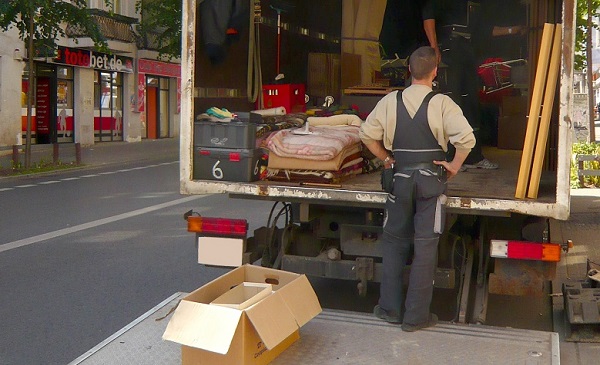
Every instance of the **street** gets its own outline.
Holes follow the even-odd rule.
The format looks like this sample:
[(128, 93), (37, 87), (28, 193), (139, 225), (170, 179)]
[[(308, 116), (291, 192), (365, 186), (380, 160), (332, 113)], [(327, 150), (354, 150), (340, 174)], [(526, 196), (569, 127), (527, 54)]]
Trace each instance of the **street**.
[[(249, 219), (250, 230), (266, 225), (272, 202), (252, 200), (230, 199), (226, 195), (184, 196), (179, 194), (179, 167), (176, 154), (176, 143), (166, 142), (172, 146), (150, 159), (141, 158), (145, 153), (134, 144), (125, 144), (122, 148), (131, 148), (130, 157), (122, 162), (48, 174), (0, 179), (0, 199), (2, 210), (0, 221), (0, 278), (2, 329), (0, 340), (0, 365), (41, 364), (65, 364), (77, 358), (176, 292), (188, 292), (225, 273), (228, 269), (197, 265), (193, 234), (187, 232), (183, 213), (191, 209), (207, 216)], [(488, 309), (488, 324), (492, 325), (552, 331), (552, 308), (538, 299), (494, 297)], [(369, 284), (367, 298), (357, 296), (356, 282), (310, 278), (323, 308), (370, 312), (378, 297), (378, 284)], [(444, 321), (453, 319), (456, 296), (452, 290), (435, 290), (432, 310)], [(584, 356), (581, 348), (562, 343), (561, 348), (569, 357)], [(578, 238), (567, 223), (561, 232), (579, 242), (587, 242), (585, 238)], [(108, 144), (96, 146), (85, 153), (88, 160), (103, 149), (110, 148)], [(576, 211), (587, 211), (585, 218), (593, 220), (586, 205)], [(164, 149), (167, 145), (154, 143), (152, 149)], [(575, 197), (574, 204), (590, 201)], [(575, 212), (573, 216), (579, 220), (580, 214)], [(573, 227), (582, 227), (577, 223), (572, 223)]]
[(248, 201), (225, 204), (227, 197), (222, 195), (185, 197), (178, 194), (178, 163), (172, 159), (155, 163), (64, 172), (49, 175), (4, 179), (0, 180), (0, 198), (2, 210), (0, 221), (0, 280), (2, 330), (0, 338), (0, 364), (64, 364), (71, 361), (167, 297), (178, 291), (190, 291), (223, 274), (226, 269), (205, 267), (197, 264), (193, 234), (187, 233), (183, 213), (190, 209), (209, 215), (248, 217), (247, 211), (265, 212), (265, 217), (260, 214), (251, 214), (250, 230), (264, 224), (271, 203)]

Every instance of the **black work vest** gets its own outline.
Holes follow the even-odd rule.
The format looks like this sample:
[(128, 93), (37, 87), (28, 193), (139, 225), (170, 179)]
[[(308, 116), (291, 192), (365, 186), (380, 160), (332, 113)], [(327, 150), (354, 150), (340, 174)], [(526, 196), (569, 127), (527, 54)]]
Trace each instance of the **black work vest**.
[(427, 115), (428, 104), (430, 100), (435, 94), (433, 91), (426, 95), (417, 111), (415, 115), (411, 118), (402, 99), (402, 94), (399, 90), (397, 93), (397, 109), (395, 134), (392, 146), (396, 166), (396, 170), (400, 170), (424, 163), (432, 163), (433, 160), (445, 160), (445, 153), (434, 136), (429, 125)]

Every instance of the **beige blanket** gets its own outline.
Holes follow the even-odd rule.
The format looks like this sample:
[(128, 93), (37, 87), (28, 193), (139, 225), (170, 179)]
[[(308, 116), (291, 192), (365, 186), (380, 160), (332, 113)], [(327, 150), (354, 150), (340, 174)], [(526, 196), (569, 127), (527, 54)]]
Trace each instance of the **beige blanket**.
[(346, 147), (337, 155), (333, 159), (327, 160), (311, 161), (304, 159), (289, 157), (281, 157), (274, 153), (269, 153), (268, 167), (272, 169), (306, 169), (328, 171), (335, 171), (339, 170), (349, 157), (353, 157), (361, 153), (362, 147), (361, 143), (356, 143)]

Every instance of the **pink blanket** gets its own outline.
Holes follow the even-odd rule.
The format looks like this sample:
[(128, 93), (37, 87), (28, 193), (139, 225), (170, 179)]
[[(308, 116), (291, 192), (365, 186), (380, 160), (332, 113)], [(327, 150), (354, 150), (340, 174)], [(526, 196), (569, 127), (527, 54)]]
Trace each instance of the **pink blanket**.
[(359, 133), (359, 127), (355, 126), (344, 126), (324, 127), (309, 127), (312, 134), (304, 135), (293, 134), (291, 129), (282, 130), (272, 134), (267, 141), (267, 145), (270, 151), (282, 157), (290, 157), (309, 160), (328, 160), (332, 159), (336, 156), (347, 146), (360, 142)]

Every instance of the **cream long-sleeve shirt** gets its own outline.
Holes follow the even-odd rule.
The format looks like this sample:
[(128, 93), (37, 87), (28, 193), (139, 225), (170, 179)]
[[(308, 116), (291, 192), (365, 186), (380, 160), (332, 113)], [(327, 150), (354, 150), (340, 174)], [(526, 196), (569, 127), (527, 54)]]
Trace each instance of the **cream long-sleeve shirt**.
[[(475, 145), (476, 140), (472, 129), (459, 106), (448, 96), (441, 94), (436, 94), (429, 102), (427, 113), (428, 122), (434, 136), (443, 150), (447, 151), (448, 140), (458, 150), (465, 150), (470, 151)], [(391, 152), (395, 133), (397, 109), (397, 90), (383, 97), (378, 103), (362, 125), (359, 134), (362, 141), (366, 144), (372, 141), (382, 141), (385, 148)], [(424, 85), (411, 85), (402, 92), (402, 98), (410, 116), (414, 117), (424, 98), (432, 89)]]

